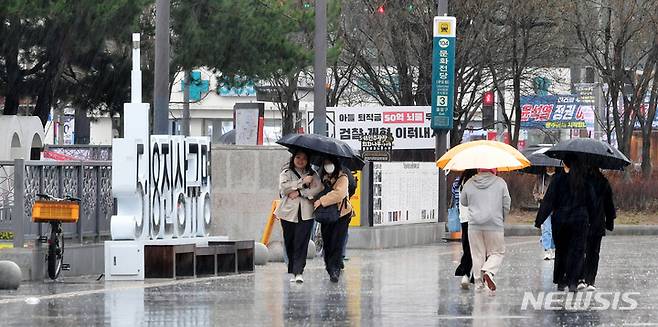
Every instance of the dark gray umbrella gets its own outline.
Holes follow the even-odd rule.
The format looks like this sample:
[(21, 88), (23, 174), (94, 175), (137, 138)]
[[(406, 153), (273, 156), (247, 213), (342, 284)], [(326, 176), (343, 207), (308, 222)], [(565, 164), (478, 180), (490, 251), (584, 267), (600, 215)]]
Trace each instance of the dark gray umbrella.
[(561, 142), (549, 150), (544, 153), (551, 158), (563, 159), (570, 154), (576, 155), (584, 160), (588, 164), (603, 169), (612, 169), (621, 170), (632, 162), (627, 157), (616, 148), (604, 142), (589, 138), (577, 138)]
[(221, 144), (235, 144), (235, 133), (236, 135), (235, 129), (233, 129), (221, 135), (218, 139), (218, 143)]
[(531, 166), (524, 168), (522, 171), (526, 173), (535, 174), (540, 174), (544, 173), (547, 167), (561, 167), (562, 165), (561, 160), (556, 159), (549, 157), (544, 153), (551, 148), (545, 147), (543, 148), (537, 148), (528, 150), (523, 152), (524, 156), (531, 162)]
[(365, 164), (365, 162), (362, 158), (358, 156), (355, 156), (351, 158), (342, 159), (344, 158), (339, 159), (342, 165), (352, 171), (358, 170), (362, 170)]
[(285, 146), (293, 152), (298, 149), (304, 150), (308, 151), (310, 155), (329, 156), (338, 157), (344, 165), (350, 168), (350, 169), (357, 170), (362, 168), (364, 164), (363, 160), (357, 155), (347, 143), (333, 138), (315, 134), (289, 134), (284, 136), (275, 143)]

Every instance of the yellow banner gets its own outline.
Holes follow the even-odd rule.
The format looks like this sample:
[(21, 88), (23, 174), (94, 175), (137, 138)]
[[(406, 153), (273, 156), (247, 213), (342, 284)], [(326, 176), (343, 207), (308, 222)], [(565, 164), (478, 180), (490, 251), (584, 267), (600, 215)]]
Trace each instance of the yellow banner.
[(357, 227), (361, 225), (360, 220), (361, 207), (360, 206), (361, 191), (362, 179), (362, 171), (356, 171), (353, 175), (356, 181), (357, 187), (354, 194), (350, 199), (350, 202), (354, 211), (354, 215), (349, 225), (350, 226), (357, 226)]

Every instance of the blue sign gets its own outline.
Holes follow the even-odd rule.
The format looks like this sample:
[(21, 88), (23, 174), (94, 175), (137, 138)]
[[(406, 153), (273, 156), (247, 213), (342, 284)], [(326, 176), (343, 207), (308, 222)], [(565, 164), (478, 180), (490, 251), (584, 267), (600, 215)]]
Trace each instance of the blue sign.
[(257, 95), (256, 92), (255, 83), (251, 79), (240, 76), (236, 76), (231, 83), (221, 78), (218, 78), (217, 94), (221, 96), (249, 96), (254, 97)]
[(445, 17), (435, 17), (433, 29), (434, 30), (432, 64), (432, 116), (431, 127), (436, 130), (450, 130), (453, 126), (454, 94), (455, 90), (454, 81), (456, 38), (456, 21), (455, 17), (443, 16)]
[[(209, 80), (203, 80), (202, 76), (200, 71), (190, 71), (190, 101), (200, 101), (205, 94), (209, 92)], [(184, 83), (181, 83), (181, 91), (184, 91)]]

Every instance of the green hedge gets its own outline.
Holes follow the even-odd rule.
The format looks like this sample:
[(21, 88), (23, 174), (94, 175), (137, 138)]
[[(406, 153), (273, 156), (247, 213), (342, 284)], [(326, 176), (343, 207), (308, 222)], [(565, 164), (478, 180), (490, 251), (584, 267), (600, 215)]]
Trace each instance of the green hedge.
[(12, 240), (14, 235), (13, 232), (0, 232), (0, 240)]

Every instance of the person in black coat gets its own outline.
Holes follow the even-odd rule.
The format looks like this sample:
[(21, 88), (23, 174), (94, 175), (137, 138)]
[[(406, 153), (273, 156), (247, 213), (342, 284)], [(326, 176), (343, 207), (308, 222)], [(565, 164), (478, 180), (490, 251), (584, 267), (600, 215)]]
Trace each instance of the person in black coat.
[(468, 289), (469, 285), (474, 283), (474, 279), (471, 272), (473, 264), (470, 249), (470, 244), (468, 238), (468, 212), (467, 207), (465, 207), (460, 204), (459, 197), (464, 185), (469, 179), (477, 174), (477, 169), (467, 169), (458, 177), (453, 184), (452, 189), (453, 194), (452, 203), (459, 206), (459, 215), (461, 226), (461, 239), (463, 254), (460, 260), (460, 263), (455, 272), (455, 276), (462, 276), (461, 283), (461, 287), (464, 289)]
[(581, 282), (578, 286), (580, 290), (587, 288), (588, 292), (596, 290), (594, 285), (598, 269), (599, 257), (601, 242), (607, 228), (611, 232), (614, 228), (614, 220), (616, 217), (616, 211), (614, 206), (612, 190), (609, 182), (597, 167), (590, 167), (588, 173), (588, 179), (592, 183), (595, 194), (598, 200), (594, 214), (590, 217), (589, 224), (590, 226), (587, 238), (584, 267), (581, 276)]
[(589, 217), (593, 215), (596, 201), (592, 185), (586, 179), (586, 171), (582, 161), (575, 156), (571, 155), (563, 159), (565, 173), (557, 175), (551, 182), (540, 206), (535, 222), (535, 227), (540, 228), (547, 217), (551, 216), (553, 227), (553, 236), (556, 247), (553, 282), (558, 285), (558, 290), (563, 290), (568, 286), (570, 291), (576, 291), (579, 278), (582, 273), (587, 233), (589, 225)]

